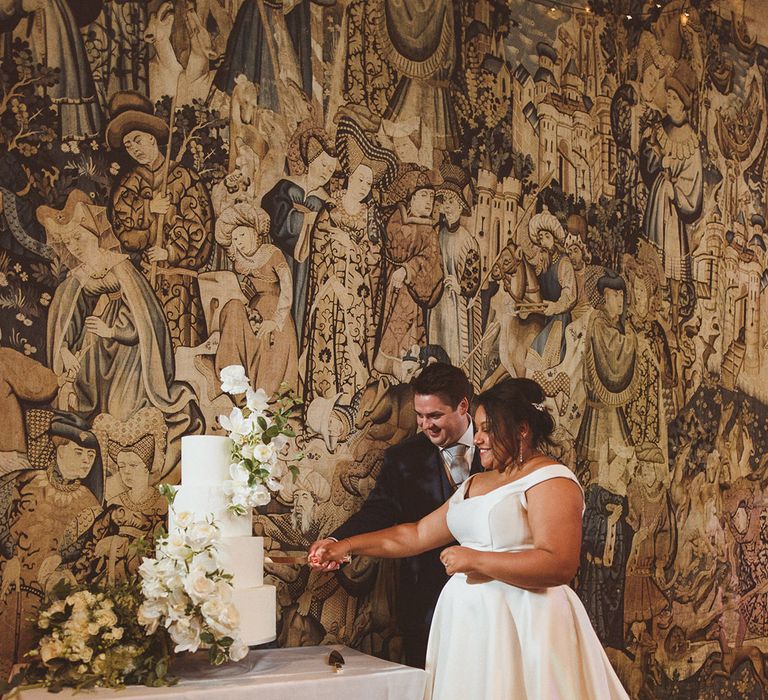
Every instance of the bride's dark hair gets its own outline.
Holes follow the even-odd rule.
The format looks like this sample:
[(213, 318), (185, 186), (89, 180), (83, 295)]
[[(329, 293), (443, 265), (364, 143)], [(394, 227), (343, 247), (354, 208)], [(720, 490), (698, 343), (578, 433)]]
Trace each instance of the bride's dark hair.
[(492, 448), (499, 460), (499, 472), (517, 463), (517, 457), (520, 453), (519, 433), (522, 425), (528, 425), (531, 432), (531, 444), (534, 449), (544, 449), (550, 445), (550, 439), (555, 427), (554, 419), (544, 405), (545, 395), (540, 385), (533, 380), (524, 378), (507, 378), (480, 394), (476, 400), (476, 407), (482, 406), (486, 414), (486, 429), (492, 440)]

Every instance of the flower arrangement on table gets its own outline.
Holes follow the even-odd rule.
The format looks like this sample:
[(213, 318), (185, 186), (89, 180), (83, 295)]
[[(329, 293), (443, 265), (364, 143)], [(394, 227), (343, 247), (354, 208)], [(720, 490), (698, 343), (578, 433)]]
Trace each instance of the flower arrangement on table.
[[(158, 687), (176, 682), (167, 672), (173, 654), (207, 650), (209, 662), (214, 665), (242, 659), (249, 649), (239, 637), (239, 617), (232, 600), (231, 575), (221, 567), (217, 550), (219, 531), (214, 519), (199, 521), (187, 512), (174, 512), (174, 527), (169, 533), (159, 528), (154, 535), (154, 557), (145, 556), (136, 576), (122, 583), (107, 584), (98, 579), (89, 585), (74, 585), (63, 580), (54, 587), (39, 611), (35, 621), (38, 643), (27, 655), (29, 661), (8, 683), (0, 678), (0, 695), (20, 686), (44, 686), (55, 693), (65, 687), (81, 689), (139, 684)], [(223, 485), (230, 500), (227, 509), (241, 516), (248, 508), (267, 504), (288, 473), (299, 474), (296, 465), (283, 466), (279, 458), (290, 438), (295, 436), (288, 421), (299, 402), (287, 390), (270, 399), (263, 390), (252, 390), (241, 366), (230, 366), (221, 370), (222, 390), (233, 395), (245, 394), (244, 408), (237, 407), (219, 420), (233, 442), (230, 480)], [(164, 484), (158, 487), (172, 508), (176, 487)], [(133, 546), (141, 553), (149, 553), (150, 545), (142, 537)]]
[(239, 615), (232, 601), (231, 576), (221, 567), (216, 546), (219, 536), (218, 529), (214, 521), (195, 521), (189, 512), (175, 513), (174, 528), (169, 533), (156, 538), (155, 558), (144, 558), (139, 570), (143, 601), (138, 609), (138, 620), (149, 636), (165, 629), (174, 645), (174, 653), (207, 649), (210, 662), (215, 665), (242, 659), (249, 649), (238, 636)]
[(127, 684), (166, 685), (169, 655), (169, 642), (167, 633), (146, 634), (145, 627), (138, 621), (138, 610), (143, 601), (140, 589), (135, 580), (111, 585), (96, 583), (89, 586), (75, 586), (62, 578), (53, 588), (34, 620), (38, 643), (27, 655), (29, 662), (7, 683), (0, 678), (0, 694), (20, 686), (46, 686), (52, 693), (67, 687), (82, 689), (96, 687), (120, 687)]

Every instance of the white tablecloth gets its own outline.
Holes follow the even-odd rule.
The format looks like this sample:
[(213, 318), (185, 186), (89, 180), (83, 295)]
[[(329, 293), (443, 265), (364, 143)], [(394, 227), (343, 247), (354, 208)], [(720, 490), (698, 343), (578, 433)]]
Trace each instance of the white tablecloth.
[[(131, 686), (119, 691), (100, 689), (94, 692), (74, 694), (69, 688), (56, 695), (51, 695), (44, 689), (23, 690), (18, 700), (46, 700), (75, 697), (79, 700), (87, 700), (140, 698), (144, 700), (263, 700), (422, 700), (426, 681), (426, 671), (385, 661), (342, 646), (319, 646), (283, 649), (252, 650), (244, 661), (233, 667), (225, 666), (215, 670), (215, 677), (200, 679), (183, 678), (176, 686), (157, 688)], [(335, 673), (328, 664), (328, 655), (333, 648), (339, 650), (346, 662), (341, 673)]]

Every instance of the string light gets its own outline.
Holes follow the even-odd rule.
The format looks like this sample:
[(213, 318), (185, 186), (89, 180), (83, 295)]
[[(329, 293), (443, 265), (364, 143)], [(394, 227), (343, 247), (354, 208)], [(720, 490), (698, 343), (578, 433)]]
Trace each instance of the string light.
[[(679, 14), (681, 23), (686, 23), (690, 17), (690, 13), (687, 9), (680, 11), (679, 7), (664, 8), (664, 0), (656, 0), (653, 7), (650, 11), (633, 14), (624, 14), (626, 21), (641, 20), (648, 18), (655, 19), (663, 15)], [(592, 8), (587, 4), (583, 4), (584, 0), (580, 2), (571, 2), (567, 0), (527, 0), (535, 4), (546, 6), (548, 12), (553, 14), (559, 10), (567, 10), (575, 12), (593, 13)], [(508, 5), (512, 6), (512, 0), (507, 0)], [(612, 14), (609, 12), (600, 14)]]

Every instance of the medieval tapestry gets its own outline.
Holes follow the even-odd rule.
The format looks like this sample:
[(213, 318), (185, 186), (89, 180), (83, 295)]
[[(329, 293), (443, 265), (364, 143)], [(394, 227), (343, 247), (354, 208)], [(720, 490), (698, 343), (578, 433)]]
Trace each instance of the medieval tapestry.
[[(253, 518), (276, 560), (301, 553), (358, 509), (376, 480), (384, 449), (416, 431), (409, 379), (434, 359), (461, 365), (479, 391), (506, 376), (531, 376), (543, 385), (556, 420), (559, 455), (580, 477), (586, 496), (581, 564), (574, 586), (632, 698), (760, 698), (768, 691), (768, 290), (768, 28), (763, 0), (0, 0), (0, 674), (30, 648), (32, 616), (55, 581), (130, 577), (141, 563), (133, 545), (167, 517), (157, 484), (178, 482), (182, 435), (224, 433), (216, 418), (233, 407), (220, 388), (219, 371), (239, 363), (255, 388), (292, 388), (303, 402), (295, 442), (304, 455), (299, 476)], [(361, 558), (338, 572), (313, 572), (301, 564), (268, 563), (268, 579), (279, 587), (278, 645), (341, 643), (397, 661), (402, 650), (394, 626), (396, 564)]]

